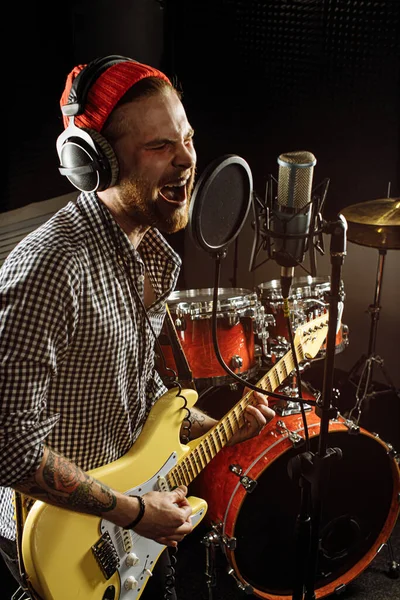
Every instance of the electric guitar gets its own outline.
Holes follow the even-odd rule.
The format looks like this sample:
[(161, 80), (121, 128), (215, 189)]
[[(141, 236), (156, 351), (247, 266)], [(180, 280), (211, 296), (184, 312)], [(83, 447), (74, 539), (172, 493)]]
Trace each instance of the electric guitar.
[[(40, 600), (139, 600), (164, 546), (150, 539), (142, 537), (132, 530), (125, 530), (102, 518), (58, 508), (37, 500), (28, 513), (22, 534), (22, 553), (23, 565), (31, 595)], [(181, 484), (188, 486), (227, 443), (244, 422), (244, 408), (255, 402), (252, 391), (243, 396), (231, 410), (207, 433), (183, 446), (179, 440), (179, 433), (185, 413), (183, 395), (190, 409), (199, 397), (194, 389), (182, 390), (181, 395), (175, 388), (170, 390), (155, 403), (139, 437), (128, 452), (118, 460), (89, 472), (96, 478), (112, 488), (127, 494), (142, 495), (152, 490), (169, 491)], [(325, 314), (297, 328), (293, 339), (298, 363), (316, 356), (327, 335), (329, 315)], [(256, 385), (267, 392), (279, 387), (296, 366), (293, 355), (290, 350)], [(197, 526), (207, 511), (207, 502), (192, 496), (188, 498), (192, 509), (192, 525)]]

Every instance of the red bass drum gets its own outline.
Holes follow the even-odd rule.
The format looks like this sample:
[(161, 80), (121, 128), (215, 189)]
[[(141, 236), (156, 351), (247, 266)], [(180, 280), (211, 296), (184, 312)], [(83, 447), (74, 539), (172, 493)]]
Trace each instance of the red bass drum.
[[(223, 534), (222, 540), (236, 539), (236, 548), (230, 549), (228, 543), (221, 543), (225, 554), (238, 579), (247, 591), (258, 597), (273, 600), (289, 600), (292, 596), (296, 560), (295, 551), (295, 526), (300, 507), (300, 487), (288, 474), (289, 461), (304, 450), (304, 427), (301, 415), (293, 415), (286, 417), (275, 417), (259, 436), (233, 447), (225, 447), (194, 481), (194, 492), (208, 502), (209, 508), (205, 518)], [(319, 553), (314, 592), (318, 599), (340, 590), (366, 568), (389, 537), (399, 513), (399, 468), (390, 446), (360, 427), (357, 434), (349, 422), (340, 416), (329, 423), (327, 448), (339, 448), (343, 451), (341, 460), (332, 460), (327, 492), (322, 501)], [(306, 413), (311, 452), (318, 452), (320, 421), (313, 410)], [(250, 494), (239, 480), (244, 477), (257, 483)], [(240, 476), (232, 472), (231, 465), (237, 465), (243, 469)]]

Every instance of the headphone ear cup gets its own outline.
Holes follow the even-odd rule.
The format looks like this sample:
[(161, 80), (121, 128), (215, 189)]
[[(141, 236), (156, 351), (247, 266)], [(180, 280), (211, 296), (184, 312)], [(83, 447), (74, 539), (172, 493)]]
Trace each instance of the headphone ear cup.
[(119, 171), (117, 158), (112, 148), (105, 138), (95, 130), (90, 129), (78, 128), (71, 122), (67, 129), (57, 138), (57, 149), (61, 165), (59, 169), (60, 173), (66, 176), (77, 189), (88, 192), (102, 191), (115, 184), (117, 180)]
[(109, 143), (100, 133), (95, 130), (91, 129), (86, 129), (94, 141), (100, 148), (103, 154), (104, 158), (104, 164), (107, 160), (108, 164), (108, 175), (109, 183), (105, 187), (97, 188), (101, 191), (107, 188), (115, 185), (118, 179), (119, 173), (119, 166), (117, 158), (113, 149)]

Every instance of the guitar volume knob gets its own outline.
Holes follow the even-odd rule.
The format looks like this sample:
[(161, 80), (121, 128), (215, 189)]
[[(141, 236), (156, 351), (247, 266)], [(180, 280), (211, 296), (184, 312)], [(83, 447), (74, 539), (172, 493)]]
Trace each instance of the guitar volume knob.
[(130, 567), (137, 565), (139, 561), (139, 557), (134, 553), (133, 552), (128, 554), (125, 560), (127, 566)]
[(138, 585), (138, 582), (134, 576), (129, 576), (125, 581), (124, 586), (127, 591), (129, 590), (133, 590), (137, 589)]

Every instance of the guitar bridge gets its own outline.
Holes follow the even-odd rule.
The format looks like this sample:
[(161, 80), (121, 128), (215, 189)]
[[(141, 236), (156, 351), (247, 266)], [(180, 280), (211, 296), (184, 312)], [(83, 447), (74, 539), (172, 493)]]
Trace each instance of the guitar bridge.
[(106, 531), (96, 543), (92, 547), (92, 551), (103, 574), (107, 580), (113, 575), (120, 565), (118, 554), (111, 539), (110, 534)]

